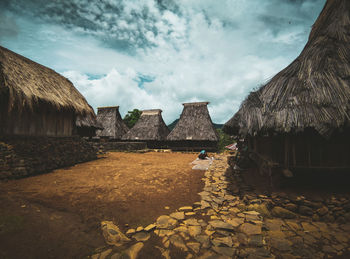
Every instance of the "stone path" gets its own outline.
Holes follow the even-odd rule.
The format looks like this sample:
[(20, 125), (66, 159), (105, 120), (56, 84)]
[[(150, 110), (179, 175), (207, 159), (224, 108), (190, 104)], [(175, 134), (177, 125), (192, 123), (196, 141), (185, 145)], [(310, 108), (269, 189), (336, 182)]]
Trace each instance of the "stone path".
[[(225, 172), (228, 168), (227, 157), (223, 155), (217, 155), (207, 171), (203, 180), (205, 184), (203, 191), (199, 193), (201, 201), (188, 206), (182, 207), (168, 215), (161, 215), (155, 223), (148, 226), (128, 230), (125, 236), (106, 223), (102, 226), (106, 240), (115, 242), (114, 247), (91, 256), (92, 259), (116, 258), (137, 258), (138, 254), (142, 255), (142, 248), (152, 235), (158, 236), (161, 240), (162, 246), (157, 247), (165, 259), (171, 258), (172, 251), (179, 248), (186, 254), (185, 258), (247, 258), (251, 259), (268, 258), (330, 258), (350, 251), (350, 225), (341, 220), (336, 223), (318, 221), (320, 217), (307, 216), (299, 215), (300, 208), (295, 208), (295, 204), (286, 198), (257, 195), (253, 193), (242, 195), (242, 189), (250, 189), (242, 183), (238, 172), (230, 175), (230, 181), (227, 180)], [(121, 251), (117, 249), (118, 243), (130, 243), (129, 247)], [(319, 205), (316, 211), (321, 210), (315, 215), (327, 214), (326, 209)], [(306, 201), (304, 197), (299, 197), (299, 201)], [(310, 206), (300, 205), (306, 207), (313, 207), (306, 202)]]

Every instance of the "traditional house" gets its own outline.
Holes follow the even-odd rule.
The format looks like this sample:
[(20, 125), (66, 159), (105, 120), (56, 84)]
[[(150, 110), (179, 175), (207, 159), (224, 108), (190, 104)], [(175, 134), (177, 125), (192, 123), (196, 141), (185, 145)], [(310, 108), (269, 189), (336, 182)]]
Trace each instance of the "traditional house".
[(328, 0), (312, 28), (308, 41), (301, 53), (291, 64), (277, 74), (266, 84), (249, 95), (242, 104), (239, 110), (224, 126), (224, 131), (230, 134), (238, 135), (246, 139), (250, 150), (258, 160), (268, 161), (268, 165), (276, 165), (293, 171), (318, 170), (350, 170), (350, 164), (350, 56), (350, 0)]
[(166, 147), (165, 141), (170, 131), (164, 122), (161, 114), (162, 110), (158, 109), (154, 109), (150, 110), (143, 110), (141, 116), (134, 126), (122, 137), (123, 140), (134, 141), (142, 141), (146, 142), (149, 148), (159, 148)]
[(184, 108), (178, 122), (167, 138), (172, 149), (185, 150), (199, 150), (203, 149), (210, 150), (217, 150), (217, 144), (219, 139), (218, 134), (212, 123), (207, 106), (210, 102), (195, 102), (193, 103), (183, 103)]
[(110, 107), (98, 107), (97, 118), (98, 123), (103, 127), (103, 130), (99, 129), (96, 133), (97, 136), (102, 137), (108, 138), (112, 140), (120, 140), (121, 138), (129, 129), (125, 124), (123, 121), (119, 112), (119, 106), (112, 106)]
[[(0, 135), (50, 136), (70, 136), (77, 133), (76, 118), (79, 117), (94, 125), (95, 117), (95, 113), (84, 98), (69, 80), (52, 70), (28, 59), (5, 48), (0, 46)], [(94, 126), (86, 124), (84, 126)]]

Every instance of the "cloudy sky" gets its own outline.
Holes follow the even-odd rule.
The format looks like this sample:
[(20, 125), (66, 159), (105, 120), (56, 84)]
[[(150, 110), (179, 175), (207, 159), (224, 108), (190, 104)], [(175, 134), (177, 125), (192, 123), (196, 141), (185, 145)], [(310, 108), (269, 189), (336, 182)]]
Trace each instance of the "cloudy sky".
[(325, 0), (100, 0), (96, 1), (80, 0), (0, 0), (0, 45), (53, 69), (70, 79), (93, 107), (119, 105), (122, 117), (128, 110), (137, 109), (162, 108), (165, 122), (170, 123), (181, 114), (183, 102), (202, 101), (210, 101), (209, 109), (213, 122), (224, 123), (237, 111), (241, 102), (251, 90), (263, 84), (297, 57), (306, 43), (311, 27), (325, 3)]

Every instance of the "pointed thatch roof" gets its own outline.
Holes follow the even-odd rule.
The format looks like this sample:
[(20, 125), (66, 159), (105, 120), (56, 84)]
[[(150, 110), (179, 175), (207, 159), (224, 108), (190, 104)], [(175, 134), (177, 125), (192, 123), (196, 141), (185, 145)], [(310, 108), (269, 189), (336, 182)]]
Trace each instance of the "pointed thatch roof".
[(265, 85), (258, 90), (250, 94), (242, 104), (238, 112), (224, 125), (224, 131), (232, 134), (249, 135), (276, 133), (300, 132), (307, 128), (315, 129), (321, 136), (328, 137), (337, 129), (350, 127), (350, 5), (350, 0), (328, 0), (313, 27), (306, 45), (301, 53), (291, 64), (276, 75)]
[(103, 130), (98, 130), (96, 135), (102, 137), (108, 137), (114, 139), (121, 139), (121, 138), (129, 129), (125, 124), (121, 117), (120, 113), (119, 112), (119, 106), (112, 106), (110, 107), (98, 107), (97, 118), (98, 123), (103, 127)]
[(36, 108), (40, 108), (42, 104), (46, 104), (57, 110), (71, 110), (78, 116), (84, 117), (86, 121), (94, 122), (95, 114), (92, 108), (86, 100), (67, 78), (62, 76), (53, 70), (39, 64), (9, 50), (0, 46), (0, 95), (7, 95), (8, 105), (8, 114), (15, 110), (19, 112), (26, 110), (33, 110)]
[(150, 110), (143, 110), (141, 115), (139, 119), (136, 123), (122, 138), (124, 140), (135, 140), (152, 141), (157, 140), (155, 141), (160, 141), (165, 140), (170, 131), (165, 124), (161, 115), (162, 110), (158, 109), (154, 109)]
[(207, 106), (210, 102), (195, 102), (193, 103), (183, 103), (184, 108), (181, 115), (179, 120), (175, 127), (168, 136), (167, 140), (174, 141), (190, 140), (197, 141), (218, 141), (218, 135), (215, 129), (211, 120)]

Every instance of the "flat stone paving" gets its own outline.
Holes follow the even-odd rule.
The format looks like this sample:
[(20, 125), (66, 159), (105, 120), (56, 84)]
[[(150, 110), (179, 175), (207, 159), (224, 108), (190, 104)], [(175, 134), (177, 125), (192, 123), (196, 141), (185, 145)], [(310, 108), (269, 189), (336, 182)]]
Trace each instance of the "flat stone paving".
[[(97, 254), (92, 255), (91, 258), (95, 259), (114, 258), (142, 258), (142, 248), (144, 242), (148, 242), (149, 235), (157, 235), (161, 240), (162, 246), (157, 248), (161, 253), (163, 258), (170, 258), (172, 249), (179, 249), (186, 253), (186, 258), (247, 258), (251, 259), (268, 258), (330, 258), (350, 252), (350, 223), (334, 223), (315, 221), (311, 217), (299, 216), (284, 208), (276, 206), (271, 214), (266, 207), (252, 206), (247, 206), (246, 196), (242, 199), (239, 195), (230, 195), (227, 190), (229, 183), (226, 178), (225, 173), (228, 168), (227, 155), (217, 155), (207, 171), (203, 180), (205, 184), (203, 191), (199, 193), (201, 201), (181, 208), (166, 215), (160, 215), (155, 223), (138, 229), (129, 229), (126, 234), (131, 239), (129, 247), (122, 251), (110, 248)], [(263, 195), (259, 195), (250, 199), (248, 204), (263, 204), (263, 200), (274, 199)], [(118, 240), (117, 236), (109, 239)]]

